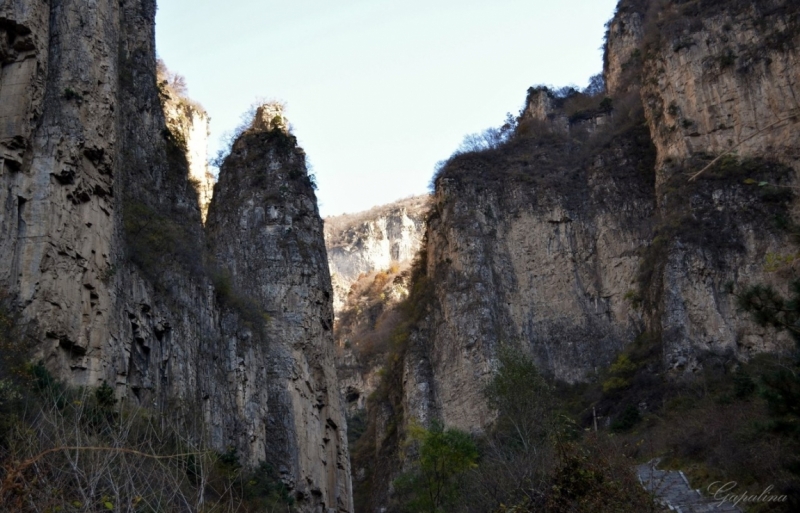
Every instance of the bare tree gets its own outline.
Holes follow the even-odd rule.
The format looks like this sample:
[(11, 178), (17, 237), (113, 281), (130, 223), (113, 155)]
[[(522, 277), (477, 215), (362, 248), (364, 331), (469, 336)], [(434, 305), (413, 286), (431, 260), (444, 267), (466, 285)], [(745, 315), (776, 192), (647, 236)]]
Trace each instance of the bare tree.
[(166, 65), (162, 59), (157, 59), (156, 74), (158, 83), (166, 87), (179, 96), (187, 96), (188, 88), (186, 80), (184, 76), (170, 70)]
[(212, 483), (218, 455), (206, 448), (201, 439), (179, 430), (151, 412), (134, 407), (116, 407), (111, 387), (104, 386), (92, 392), (86, 389), (76, 391), (58, 387), (45, 391), (44, 399), (32, 405), (29, 421), (16, 426), (2, 460), (0, 502), (20, 512), (73, 511), (77, 512), (116, 511), (161, 511), (190, 512), (202, 510), (207, 500), (213, 500), (217, 511), (235, 511), (240, 507), (232, 489), (236, 480), (218, 478)]

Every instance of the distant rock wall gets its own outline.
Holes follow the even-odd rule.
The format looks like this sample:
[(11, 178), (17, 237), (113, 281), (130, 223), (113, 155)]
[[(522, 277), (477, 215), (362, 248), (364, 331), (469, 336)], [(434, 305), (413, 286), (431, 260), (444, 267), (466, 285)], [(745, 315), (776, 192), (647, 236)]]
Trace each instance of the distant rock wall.
[(330, 271), (334, 284), (334, 309), (338, 312), (345, 306), (346, 296), (351, 285), (358, 279), (361, 274), (379, 270), (388, 270), (393, 263), (405, 266), (413, 260), (421, 244), (425, 229), (424, 220), (429, 199), (426, 195), (402, 200), (364, 212), (330, 217), (325, 219), (325, 235)]
[[(334, 294), (334, 311), (336, 315), (335, 336), (337, 349), (336, 364), (341, 396), (344, 400), (349, 415), (363, 414), (367, 399), (379, 382), (378, 372), (389, 347), (374, 342), (392, 330), (394, 319), (393, 309), (407, 296), (407, 271), (422, 245), (430, 196), (419, 196), (401, 200), (363, 212), (325, 218), (325, 237)], [(381, 336), (375, 336), (373, 332), (376, 328), (383, 331)]]

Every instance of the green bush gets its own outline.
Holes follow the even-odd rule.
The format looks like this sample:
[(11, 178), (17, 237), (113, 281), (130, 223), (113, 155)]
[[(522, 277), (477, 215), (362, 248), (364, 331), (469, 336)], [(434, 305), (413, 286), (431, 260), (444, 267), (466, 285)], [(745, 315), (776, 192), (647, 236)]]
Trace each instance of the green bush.
[(602, 385), (603, 392), (608, 393), (614, 392), (625, 389), (631, 386), (631, 382), (630, 379), (617, 376), (612, 376), (603, 382), (603, 387)]
[(627, 354), (624, 353), (619, 355), (617, 359), (609, 368), (609, 378), (603, 382), (603, 392), (608, 393), (618, 391), (629, 387), (632, 383), (632, 378), (639, 366), (632, 362)]
[(410, 440), (417, 444), (418, 453), (412, 464), (412, 470), (404, 474), (395, 481), (395, 487), (399, 495), (404, 497), (404, 506), (408, 511), (435, 513), (453, 511), (458, 499), (459, 481), (467, 471), (477, 466), (478, 453), (476, 445), (468, 434), (455, 429), (445, 429), (439, 422), (434, 422), (428, 430), (418, 425), (412, 425), (409, 429)]
[(286, 486), (279, 478), (277, 471), (269, 463), (263, 462), (255, 469), (243, 473), (239, 480), (242, 498), (245, 503), (245, 511), (260, 512), (281, 511), (290, 511), (296, 501)]
[(32, 349), (25, 343), (23, 330), (21, 329), (19, 316), (13, 307), (11, 297), (0, 291), (0, 453), (6, 445), (8, 437), (16, 424), (20, 415), (24, 410), (24, 400), (30, 388), (31, 381), (28, 360)]
[(78, 92), (67, 86), (64, 90), (62, 97), (67, 101), (74, 100), (78, 103), (81, 103), (84, 97)]
[(637, 407), (633, 405), (628, 405), (618, 417), (612, 422), (611, 427), (612, 431), (616, 431), (616, 432), (629, 430), (641, 421), (641, 416)]
[(748, 373), (744, 371), (739, 371), (733, 376), (734, 388), (734, 394), (736, 398), (741, 399), (748, 397), (756, 391), (756, 383)]
[(546, 445), (554, 427), (555, 409), (550, 388), (529, 356), (517, 350), (505, 346), (500, 349), (498, 357), (499, 368), (497, 373), (487, 386), (484, 392), (489, 406), (498, 413), (492, 428), (493, 433), (503, 444), (526, 449), (539, 450)]

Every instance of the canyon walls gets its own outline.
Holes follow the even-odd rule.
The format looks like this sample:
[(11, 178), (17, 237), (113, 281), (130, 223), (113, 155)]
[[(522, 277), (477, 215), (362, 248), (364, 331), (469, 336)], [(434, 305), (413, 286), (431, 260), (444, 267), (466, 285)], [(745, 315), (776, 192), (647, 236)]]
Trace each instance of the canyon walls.
[(494, 418), (483, 389), (496, 370), (499, 349), (506, 345), (530, 354), (544, 374), (564, 383), (595, 382), (625, 348), (647, 346), (657, 357), (652, 371), (659, 380), (691, 380), (711, 357), (743, 362), (762, 352), (785, 353), (794, 346), (787, 334), (759, 325), (737, 306), (737, 294), (751, 285), (766, 283), (785, 295), (789, 289), (784, 264), (792, 259), (790, 224), (797, 221), (797, 97), (800, 6), (790, 1), (622, 1), (608, 26), (604, 76), (607, 91), (593, 93), (532, 87), (512, 137), (486, 150), (456, 153), (437, 174), (419, 270), (407, 284), (415, 303), (397, 309), (402, 318), (373, 401), (367, 403), (371, 416), (353, 463), (357, 495), (368, 511), (389, 500), (389, 483), (403, 467), (403, 426), (435, 419), (468, 432), (482, 432)]
[[(0, 205), (0, 285), (15, 299), (37, 358), (59, 379), (76, 386), (112, 385), (119, 400), (147, 407), (185, 427), (186, 436), (233, 455), (251, 469), (264, 460), (274, 467), (301, 511), (352, 511), (345, 423), (333, 366), (332, 299), (321, 223), (301, 151), (292, 136), (256, 120), (223, 167), (216, 194), (224, 200), (211, 201), (203, 147), (207, 119), (200, 108), (159, 88), (154, 43), (155, 0), (81, 2), (69, 0), (12, 0), (0, 4)], [(258, 188), (241, 193), (239, 181), (257, 180)], [(210, 226), (207, 235), (202, 223), (208, 206)]]
[[(436, 408), (445, 424), (468, 430), (483, 427), (491, 418), (480, 391), (493, 370), (498, 344), (509, 343), (525, 347), (554, 378), (569, 381), (586, 380), (642, 332), (661, 337), (666, 367), (679, 374), (697, 369), (705, 351), (728, 352), (743, 360), (761, 351), (782, 351), (792, 347), (787, 335), (760, 327), (736, 307), (734, 294), (724, 292), (727, 283), (771, 283), (784, 288), (786, 284), (764, 262), (787, 245), (788, 233), (775, 226), (775, 220), (792, 214), (790, 185), (797, 168), (797, 126), (789, 119), (796, 110), (798, 9), (791, 3), (777, 1), (754, 7), (749, 2), (719, 3), (623, 2), (609, 28), (606, 62), (607, 99), (592, 108), (577, 110), (578, 95), (559, 98), (544, 89), (531, 90), (515, 139), (496, 149), (454, 156), (437, 178), (427, 239), (427, 276), (436, 290), (422, 329), (427, 332), (425, 346), (433, 371)], [(688, 178), (726, 151), (733, 151), (695, 181)]]

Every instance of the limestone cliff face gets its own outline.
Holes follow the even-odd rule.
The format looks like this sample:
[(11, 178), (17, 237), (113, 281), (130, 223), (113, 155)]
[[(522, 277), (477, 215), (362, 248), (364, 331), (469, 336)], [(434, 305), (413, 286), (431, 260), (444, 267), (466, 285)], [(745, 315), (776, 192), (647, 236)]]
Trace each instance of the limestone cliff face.
[(175, 88), (171, 83), (181, 76), (170, 73), (160, 60), (157, 76), (160, 96), (168, 128), (177, 144), (184, 148), (189, 169), (190, 182), (197, 191), (203, 223), (207, 216), (208, 207), (212, 198), (215, 179), (208, 166), (208, 142), (210, 118), (202, 106), (188, 98), (185, 94)]
[[(208, 241), (202, 225), (202, 193), (192, 184), (193, 147), (169, 128), (157, 85), (154, 39), (155, 1), (149, 0), (110, 2), (15, 0), (0, 3), (0, 286), (15, 297), (37, 355), (56, 376), (74, 385), (98, 386), (103, 380), (115, 387), (117, 398), (145, 405), (186, 425), (186, 437), (206, 439), (218, 451), (236, 450), (242, 464), (273, 463), (298, 501), (300, 511), (352, 511), (344, 425), (332, 361), (332, 309), (321, 223), (306, 179), (300, 150), (263, 139), (264, 133), (252, 134), (240, 140), (227, 168), (230, 177), (219, 193), (230, 205), (217, 207)], [(239, 175), (261, 180), (249, 196), (237, 196)], [(244, 234), (230, 245), (222, 232)], [(199, 112), (190, 125), (205, 131)], [(275, 191), (281, 201), (269, 203), (266, 191)], [(259, 154), (259, 164), (245, 158)]]
[(617, 93), (621, 82), (630, 85), (631, 77), (625, 75), (625, 69), (631, 72), (644, 65), (642, 97), (654, 142), (658, 148), (660, 169), (666, 159), (682, 160), (699, 153), (717, 154), (732, 150), (743, 156), (771, 156), (794, 166), (798, 155), (798, 137), (795, 122), (790, 119), (798, 113), (797, 89), (799, 77), (796, 44), (798, 34), (796, 6), (791, 2), (772, 0), (761, 2), (698, 2), (691, 7), (674, 1), (660, 6), (638, 0), (621, 1), (617, 13), (609, 24), (605, 77), (610, 92)]
[[(170, 150), (155, 80), (154, 21), (155, 2), (145, 0), (125, 3), (17, 0), (2, 5), (3, 41), (18, 41), (16, 51), (4, 47), (1, 90), (4, 111), (2, 145), (2, 260), (0, 285), (16, 296), (23, 318), (30, 323), (37, 354), (57, 376), (75, 385), (115, 384), (119, 398), (137, 398), (148, 405), (165, 406), (169, 399), (192, 400), (196, 392), (199, 334), (210, 330), (214, 317), (204, 281), (179, 265), (165, 266), (160, 273), (147, 273), (132, 263), (137, 238), (152, 235), (137, 224), (168, 229), (172, 233), (158, 232), (162, 247), (182, 244), (184, 249), (202, 248), (198, 203), (187, 184), (185, 154)], [(139, 257), (155, 248), (139, 245)], [(137, 231), (132, 238), (125, 227)], [(151, 221), (170, 221), (161, 226)], [(164, 305), (169, 298), (174, 308)]]
[(662, 15), (664, 26), (658, 43), (652, 43), (654, 56), (646, 61), (642, 95), (654, 141), (658, 149), (660, 165), (668, 159), (682, 160), (702, 152), (716, 155), (730, 150), (747, 157), (770, 157), (795, 166), (800, 155), (800, 133), (793, 117), (800, 113), (798, 94), (800, 83), (797, 43), (800, 30), (796, 3), (776, 0), (756, 3), (733, 2), (728, 9), (710, 9), (701, 19), (691, 20), (676, 5)]
[[(605, 76), (616, 108), (602, 124), (594, 122), (587, 133), (580, 126), (589, 115), (566, 115), (544, 91), (534, 91), (520, 121), (537, 120), (539, 133), (487, 153), (454, 157), (438, 180), (427, 238), (427, 277), (434, 282), (435, 294), (419, 333), (424, 358), (407, 359), (406, 380), (409, 385), (430, 374), (425, 394), (418, 394), (419, 387), (406, 386), (406, 411), (422, 417), (435, 410), (446, 424), (466, 429), (480, 428), (492, 418), (481, 396), (482, 385), (492, 373), (498, 343), (513, 343), (529, 349), (545, 370), (566, 381), (586, 380), (642, 331), (658, 334), (663, 344), (665, 366), (679, 373), (697, 369), (705, 351), (728, 352), (744, 359), (758, 351), (780, 351), (790, 346), (785, 336), (759, 327), (735, 307), (735, 297), (724, 292), (726, 282), (783, 284), (779, 276), (765, 272), (765, 257), (786, 247), (788, 235), (773, 227), (772, 218), (790, 213), (788, 185), (797, 166), (797, 125), (789, 119), (797, 108), (793, 92), (797, 82), (798, 7), (794, 3), (777, 1), (758, 9), (745, 2), (725, 5), (699, 2), (690, 13), (680, 2), (653, 10), (648, 2), (623, 2), (609, 29)], [(687, 172), (704, 168), (717, 155), (734, 148), (737, 153), (690, 185)], [(769, 181), (767, 191), (746, 184), (753, 181)], [(644, 107), (644, 118), (631, 102), (639, 96)], [(648, 131), (639, 128), (646, 118)]]
[[(511, 344), (531, 353), (544, 372), (567, 381), (593, 380), (619, 351), (641, 336), (656, 343), (661, 355), (658, 374), (681, 379), (700, 369), (709, 353), (745, 359), (759, 352), (791, 349), (789, 337), (758, 325), (736, 307), (736, 298), (726, 288), (766, 282), (785, 292), (787, 280), (767, 265), (767, 259), (791, 248), (789, 234), (775, 222), (797, 216), (797, 202), (793, 193), (798, 173), (797, 89), (800, 3), (788, 1), (735, 1), (655, 2), (623, 0), (609, 27), (605, 74), (608, 92), (592, 97), (573, 92), (561, 97), (543, 89), (531, 89), (514, 138), (496, 149), (453, 156), (437, 177), (423, 252), (426, 271), (410, 287), (424, 291), (395, 366), (387, 362), (390, 390), (373, 407), (368, 447), (377, 455), (395, 454), (402, 435), (387, 427), (413, 419), (439, 418), (445, 425), (479, 431), (493, 419), (481, 391), (494, 370), (499, 344)], [(363, 459), (355, 465), (371, 488), (391, 482), (393, 472), (372, 468)], [(707, 167), (694, 182), (688, 178)]]
[[(320, 218), (313, 189), (305, 167), (305, 155), (292, 136), (277, 127), (262, 123), (263, 109), (257, 115), (255, 124), (237, 140), (221, 169), (207, 223), (211, 251), (230, 287), (227, 308), (223, 308), (222, 329), (228, 351), (237, 354), (239, 372), (249, 374), (237, 396), (237, 401), (250, 402), (248, 416), (264, 419), (260, 432), (253, 433), (266, 449), (267, 461), (274, 462), (282, 473), (291, 476), (293, 488), (303, 493), (316, 508), (334, 508), (338, 511), (351, 511), (350, 475), (345, 421), (333, 363), (333, 327), (332, 294)], [(242, 307), (236, 308), (236, 301), (252, 301), (252, 323), (262, 329), (244, 330), (228, 318), (241, 315)], [(280, 445), (273, 440), (285, 438)]]
[[(626, 15), (658, 20), (659, 33), (641, 41), (643, 63), (641, 96), (657, 156), (655, 172), (663, 249), (667, 255), (661, 265), (662, 272), (647, 291), (658, 306), (651, 324), (664, 334), (665, 356), (672, 366), (695, 368), (698, 351), (732, 352), (743, 359), (758, 351), (777, 351), (789, 340), (757, 326), (739, 312), (723, 290), (725, 282), (772, 283), (780, 288), (786, 285), (782, 277), (766, 270), (765, 256), (782, 252), (787, 245), (785, 233), (774, 230), (774, 216), (791, 215), (777, 207), (781, 196), (791, 197), (789, 186), (800, 169), (800, 136), (796, 116), (800, 111), (797, 94), (800, 78), (797, 47), (800, 42), (800, 11), (796, 3), (777, 0), (765, 2), (701, 3), (693, 8), (676, 3), (657, 13), (644, 11)], [(694, 175), (709, 164), (708, 156), (716, 156), (730, 152), (724, 163), (740, 176), (727, 184), (702, 175), (694, 183), (685, 184), (686, 174)], [(748, 178), (769, 183), (760, 196), (742, 183)], [(664, 227), (665, 222), (682, 225), (674, 234)], [(787, 166), (768, 165), (764, 159)], [(737, 159), (745, 166), (731, 165)]]
[(424, 233), (424, 216), (427, 210), (428, 196), (419, 196), (402, 200), (363, 212), (330, 217), (325, 219), (325, 236), (331, 276), (334, 283), (334, 309), (338, 312), (344, 307), (348, 290), (361, 274), (388, 269), (394, 264), (404, 265), (411, 261), (419, 249)]
[[(428, 234), (427, 275), (433, 279), (436, 295), (425, 327), (429, 364), (433, 369), (436, 408), (445, 423), (464, 429), (479, 428), (491, 420), (481, 390), (492, 372), (498, 343), (519, 343), (530, 349), (542, 366), (568, 382), (583, 379), (597, 367), (605, 365), (641, 328), (641, 316), (625, 297), (634, 286), (638, 263), (637, 248), (646, 242), (654, 207), (652, 178), (646, 173), (647, 155), (639, 146), (649, 144), (641, 130), (632, 130), (595, 154), (582, 166), (565, 156), (579, 150), (566, 140), (552, 140), (543, 145), (508, 148), (504, 154), (487, 159), (456, 159), (453, 166), (484, 166), (504, 170), (497, 182), (484, 183), (476, 176), (455, 171), (440, 180), (434, 202), (434, 210)], [(502, 186), (502, 175), (518, 173), (532, 182), (526, 190)]]

